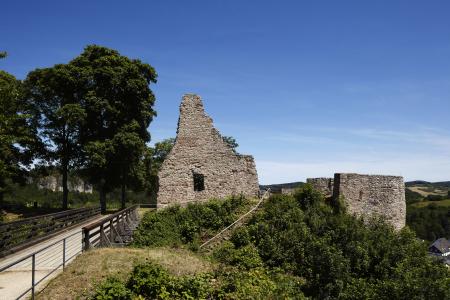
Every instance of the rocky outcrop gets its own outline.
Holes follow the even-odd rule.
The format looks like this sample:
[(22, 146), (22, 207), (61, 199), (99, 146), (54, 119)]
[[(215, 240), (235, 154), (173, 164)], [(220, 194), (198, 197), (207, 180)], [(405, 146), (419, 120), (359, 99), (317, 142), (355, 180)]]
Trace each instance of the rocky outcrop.
[(159, 172), (159, 188), (156, 206), (161, 207), (177, 203), (182, 204), (195, 201), (202, 201), (214, 198), (222, 198), (227, 196), (241, 194), (252, 197), (256, 197), (259, 191), (258, 180), (255, 163), (252, 156), (236, 154), (223, 140), (219, 132), (214, 128), (212, 119), (205, 114), (202, 99), (198, 95), (188, 94), (183, 97), (180, 107), (180, 114), (178, 123), (177, 136), (173, 148), (163, 163)]
[[(38, 189), (47, 189), (53, 191), (63, 191), (62, 182), (62, 176), (58, 174), (52, 175), (40, 178), (36, 181)], [(73, 177), (68, 179), (68, 190), (73, 192), (86, 193), (92, 193), (93, 189), (92, 185), (88, 183), (77, 177)]]

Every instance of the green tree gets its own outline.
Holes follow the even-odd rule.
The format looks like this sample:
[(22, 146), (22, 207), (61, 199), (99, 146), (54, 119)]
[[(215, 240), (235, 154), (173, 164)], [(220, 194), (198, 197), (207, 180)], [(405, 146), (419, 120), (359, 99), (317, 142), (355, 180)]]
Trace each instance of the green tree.
[(91, 45), (86, 47), (82, 54), (69, 63), (80, 70), (80, 75), (85, 85), (78, 91), (82, 98), (82, 105), (86, 114), (86, 121), (83, 126), (81, 143), (85, 157), (83, 169), (85, 174), (99, 189), (102, 213), (106, 211), (106, 194), (116, 186), (121, 186), (122, 190), (136, 180), (137, 169), (145, 151), (145, 143), (150, 140), (150, 135), (147, 129), (156, 113), (153, 109), (155, 98), (149, 87), (150, 83), (156, 83), (157, 75), (153, 67), (136, 59), (131, 59), (121, 55), (117, 51), (96, 45)]
[(153, 162), (152, 166), (156, 172), (159, 171), (162, 164), (172, 149), (175, 143), (175, 138), (167, 138), (169, 139), (164, 139), (163, 141), (155, 143), (154, 149), (153, 147), (152, 150), (152, 162)]
[(37, 69), (29, 73), (24, 83), (27, 93), (27, 98), (34, 103), (38, 110), (35, 116), (38, 120), (40, 128), (40, 135), (46, 146), (46, 158), (56, 163), (62, 175), (62, 184), (63, 190), (62, 209), (68, 209), (68, 173), (79, 164), (81, 155), (80, 130), (86, 116), (85, 110), (82, 106), (82, 96), (79, 92), (86, 83), (82, 75), (82, 70), (71, 64), (59, 64), (49, 68)]
[(30, 118), (33, 108), (24, 101), (22, 83), (12, 75), (4, 71), (0, 71), (0, 107), (2, 108), (0, 112), (0, 204), (3, 204), (4, 193), (9, 189), (11, 183), (25, 183), (26, 168), (31, 162), (37, 148), (36, 132), (36, 128)]
[(0, 51), (0, 59), (5, 58), (7, 56), (7, 52), (3, 51)]
[(151, 203), (156, 203), (156, 199), (159, 187), (158, 173), (160, 169), (162, 164), (173, 147), (175, 142), (175, 138), (169, 138), (159, 142), (155, 143), (154, 147), (147, 147), (145, 151), (144, 157), (142, 161), (142, 169), (144, 181), (144, 186), (148, 196), (150, 196)]

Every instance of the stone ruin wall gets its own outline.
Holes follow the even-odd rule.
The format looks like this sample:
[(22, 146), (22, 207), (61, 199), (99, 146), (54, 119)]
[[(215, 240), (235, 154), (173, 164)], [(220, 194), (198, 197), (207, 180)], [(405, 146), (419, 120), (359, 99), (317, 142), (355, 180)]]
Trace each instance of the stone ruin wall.
[(312, 185), (312, 186), (315, 190), (319, 191), (325, 195), (325, 197), (329, 197), (332, 196), (333, 192), (333, 179), (331, 178), (307, 178), (307, 183)]
[[(201, 98), (196, 95), (187, 94), (183, 96), (181, 105), (176, 138), (174, 146), (162, 165), (159, 174), (159, 189), (157, 199), (157, 208), (163, 207), (173, 204), (184, 204), (195, 201), (204, 201), (213, 198), (223, 198), (228, 196), (241, 194), (251, 197), (257, 197), (259, 190), (258, 179), (254, 160), (252, 156), (236, 154), (223, 140), (219, 132), (215, 129), (211, 118), (206, 115)], [(204, 191), (194, 191), (194, 173), (204, 175)]]
[(343, 196), (349, 212), (359, 216), (369, 217), (377, 215), (381, 215), (398, 230), (405, 226), (406, 209), (405, 194), (405, 187), (403, 177), (397, 176), (369, 175), (364, 175), (349, 173), (336, 173), (334, 177), (333, 199), (337, 199), (341, 196)]

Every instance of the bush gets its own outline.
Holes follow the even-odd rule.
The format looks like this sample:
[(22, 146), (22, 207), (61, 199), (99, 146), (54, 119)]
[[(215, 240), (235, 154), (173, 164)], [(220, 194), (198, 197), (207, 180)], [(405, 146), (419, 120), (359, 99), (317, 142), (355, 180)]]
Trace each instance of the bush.
[(101, 284), (97, 287), (94, 295), (91, 299), (100, 300), (127, 300), (132, 299), (132, 294), (130, 290), (125, 286), (123, 282), (115, 278), (112, 277), (107, 279)]
[[(359, 297), (373, 299), (386, 299), (391, 294), (398, 298), (405, 298), (400, 295), (410, 295), (406, 298), (421, 298), (434, 299), (450, 297), (449, 272), (444, 265), (432, 261), (427, 255), (427, 245), (417, 240), (414, 233), (406, 228), (399, 232), (381, 219), (374, 219), (365, 223), (360, 219), (336, 209), (310, 187), (306, 186), (292, 197), (283, 195), (273, 197), (264, 204), (263, 209), (254, 216), (245, 228), (250, 237), (240, 229), (230, 240), (234, 245), (227, 244), (215, 254), (221, 261), (245, 270), (240, 264), (245, 265), (245, 260), (238, 254), (240, 249), (247, 249), (253, 244), (265, 266), (272, 270), (280, 267), (284, 274), (290, 274), (306, 280), (301, 289), (306, 295), (315, 298), (332, 298), (355, 299)], [(434, 279), (425, 274), (432, 271)], [(254, 257), (254, 252), (249, 252), (249, 257)]]
[(193, 276), (176, 277), (169, 274), (159, 266), (151, 263), (146, 263), (135, 267), (125, 285), (117, 279), (111, 278), (99, 285), (93, 298), (98, 300), (109, 299), (229, 299), (305, 299), (301, 291), (302, 281), (298, 278), (275, 271), (270, 271), (261, 267), (257, 267), (250, 270), (245, 270), (226, 267), (213, 273), (200, 274)]
[(185, 209), (178, 206), (171, 207), (155, 212), (149, 212), (145, 214), (139, 226), (134, 234), (134, 240), (133, 244), (136, 246), (159, 246), (187, 244), (192, 249), (196, 249), (199, 243), (200, 239), (204, 239), (235, 221), (249, 206), (249, 201), (243, 197), (234, 197), (224, 200), (212, 200), (205, 203), (191, 203)]
[(249, 270), (255, 268), (262, 266), (262, 261), (256, 248), (252, 244), (241, 247), (236, 249), (232, 242), (225, 242), (214, 252), (213, 256), (222, 263), (237, 267), (237, 268)]
[[(450, 299), (450, 272), (444, 265), (430, 258), (427, 253), (427, 244), (420, 241), (413, 232), (407, 227), (398, 232), (381, 218), (373, 218), (368, 222), (347, 213), (336, 205), (329, 202), (308, 185), (293, 196), (277, 195), (266, 201), (245, 226), (235, 230), (229, 241), (224, 243), (213, 253), (213, 257), (221, 263), (220, 269), (210, 274), (178, 278), (173, 277), (153, 266), (142, 267), (145, 272), (136, 268), (127, 286), (131, 293), (148, 297), (179, 299), (201, 298), (224, 299), (301, 299), (305, 297), (320, 299)], [(142, 240), (150, 245), (171, 242), (195, 244), (204, 234), (227, 224), (233, 220), (225, 218), (227, 214), (237, 217), (240, 206), (229, 202), (212, 201), (211, 203), (194, 205), (185, 209), (171, 208), (146, 217), (141, 230)], [(448, 212), (440, 214), (440, 209), (428, 207), (426, 213), (429, 218), (438, 216), (447, 222), (444, 226), (448, 226)], [(161, 237), (154, 231), (167, 232), (168, 237)], [(208, 221), (202, 218), (209, 215)]]

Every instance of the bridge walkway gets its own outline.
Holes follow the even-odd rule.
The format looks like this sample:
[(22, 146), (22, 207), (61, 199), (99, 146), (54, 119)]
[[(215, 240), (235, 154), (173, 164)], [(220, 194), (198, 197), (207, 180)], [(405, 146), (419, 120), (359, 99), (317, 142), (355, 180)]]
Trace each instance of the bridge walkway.
[[(63, 270), (63, 259), (67, 265), (78, 255), (82, 253), (83, 242), (82, 229), (84, 227), (97, 222), (108, 216), (97, 215), (88, 220), (66, 229), (51, 238), (0, 259), (0, 269), (5, 267), (28, 256), (29, 257), (3, 271), (0, 274), (0, 300), (4, 300), (15, 299), (31, 295), (31, 291), (21, 296), (30, 286), (32, 282), (32, 273), (33, 258), (31, 254), (45, 248), (45, 250), (38, 252), (35, 256), (35, 274), (34, 282), (38, 282), (42, 280), (36, 288), (42, 288), (50, 279), (54, 277)], [(62, 250), (65, 246), (65, 251)]]

